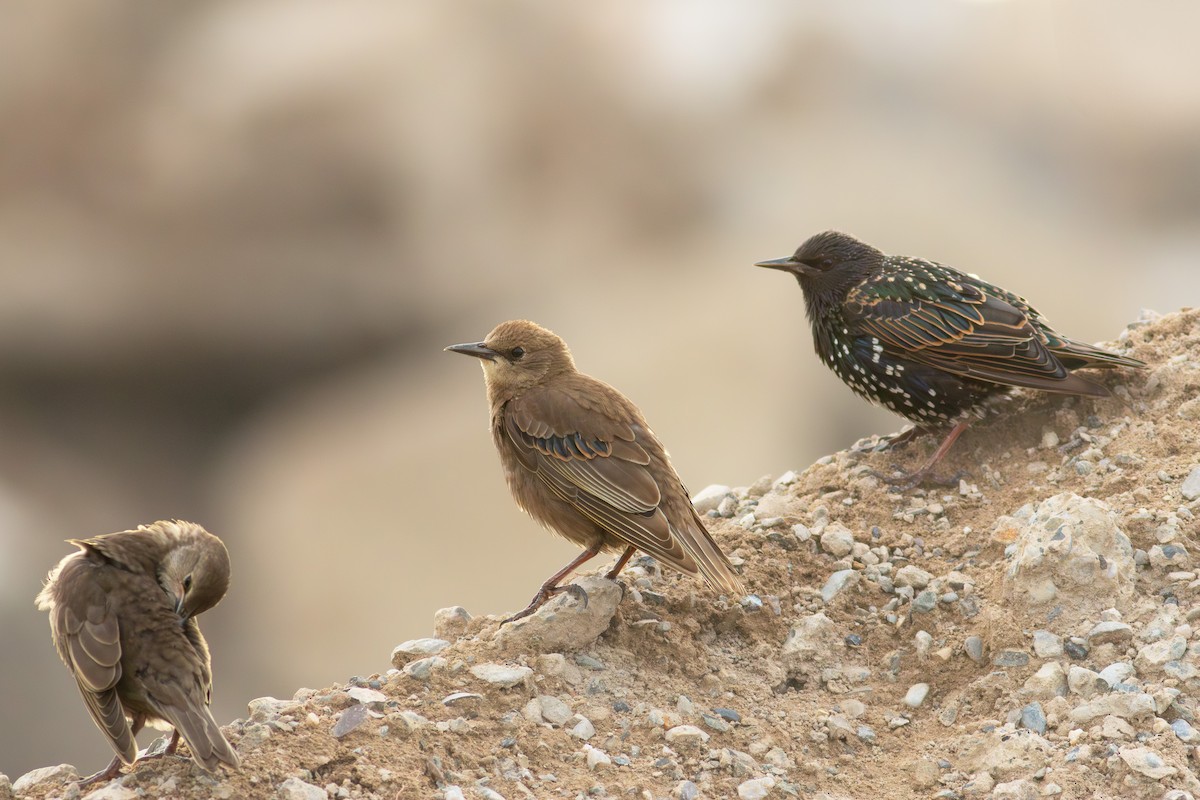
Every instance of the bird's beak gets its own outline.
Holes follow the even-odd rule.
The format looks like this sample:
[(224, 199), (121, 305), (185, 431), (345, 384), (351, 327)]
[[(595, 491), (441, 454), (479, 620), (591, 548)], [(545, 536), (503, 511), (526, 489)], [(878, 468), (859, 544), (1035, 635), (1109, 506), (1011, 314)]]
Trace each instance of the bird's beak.
[(794, 257), (787, 257), (757, 262), (755, 266), (786, 271), (795, 274), (814, 274), (816, 271), (806, 264), (794, 260)]
[(494, 361), (499, 354), (496, 351), (489, 348), (482, 342), (470, 343), (456, 344), (445, 348), (445, 351), (460, 353), (489, 361)]

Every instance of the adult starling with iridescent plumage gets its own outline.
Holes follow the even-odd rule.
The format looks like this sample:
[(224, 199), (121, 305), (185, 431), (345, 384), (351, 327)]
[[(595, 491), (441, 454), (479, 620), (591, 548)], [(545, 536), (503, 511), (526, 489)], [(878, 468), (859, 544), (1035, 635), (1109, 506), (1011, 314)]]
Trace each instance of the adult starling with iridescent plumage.
[(1142, 361), (1066, 338), (1055, 331), (1025, 299), (976, 277), (926, 259), (889, 255), (846, 234), (830, 230), (807, 239), (790, 257), (761, 262), (756, 265), (794, 273), (803, 291), (816, 350), (821, 360), (856, 393), (909, 419), (916, 427), (892, 442), (905, 441), (922, 432), (950, 428), (948, 435), (927, 463), (913, 474), (889, 481), (910, 487), (924, 481), (972, 419), (981, 416), (991, 401), (1018, 387), (1070, 395), (1106, 397), (1112, 394), (1105, 386), (1074, 373), (1079, 368), (1145, 367)]
[(560, 584), (574, 569), (604, 550), (622, 553), (605, 577), (614, 579), (637, 549), (688, 575), (700, 575), (714, 588), (738, 597), (744, 593), (741, 581), (697, 514), (664, 449), (636, 406), (613, 387), (578, 371), (563, 339), (529, 321), (508, 321), (497, 326), (484, 341), (450, 346), (445, 349), (481, 359), (490, 407), (490, 427), (508, 484), (517, 503), (538, 522), (585, 549), (579, 556), (544, 582), (528, 606), (504, 622), (530, 615), (556, 593), (567, 591), (587, 602), (578, 586)]
[(139, 756), (135, 736), (145, 724), (170, 726), (174, 731), (164, 754), (173, 754), (182, 736), (198, 766), (215, 773), (220, 764), (237, 770), (240, 761), (209, 711), (212, 683), (210, 652), (194, 618), (218, 603), (228, 588), (231, 565), (224, 543), (197, 524), (181, 521), (161, 521), (135, 529), (70, 542), (80, 550), (65, 557), (52, 571), (36, 602), (41, 610), (49, 611), (52, 637), (60, 657), (73, 674), (92, 719), (104, 734), (117, 754), (107, 768), (83, 780), (83, 785), (116, 777), (122, 764), (132, 764)]

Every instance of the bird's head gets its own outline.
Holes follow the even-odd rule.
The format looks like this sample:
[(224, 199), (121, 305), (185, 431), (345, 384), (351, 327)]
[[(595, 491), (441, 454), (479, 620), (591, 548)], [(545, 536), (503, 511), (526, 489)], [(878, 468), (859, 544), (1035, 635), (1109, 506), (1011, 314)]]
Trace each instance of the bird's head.
[(827, 231), (808, 238), (790, 257), (758, 262), (756, 266), (782, 270), (794, 274), (806, 292), (815, 290), (819, 292), (847, 290), (879, 266), (885, 257), (883, 252), (847, 234), (835, 231)]
[(502, 323), (492, 330), (483, 341), (449, 346), (446, 350), (480, 358), (489, 392), (510, 397), (526, 389), (542, 384), (555, 375), (574, 370), (574, 362), (566, 343), (554, 333), (530, 321), (516, 320)]
[(215, 606), (227, 592), (230, 579), (230, 562), (227, 549), (221, 541), (198, 525), (180, 521), (154, 523), (146, 528), (157, 529), (169, 543), (158, 570), (158, 582), (167, 594), (174, 609), (185, 619), (199, 614)]

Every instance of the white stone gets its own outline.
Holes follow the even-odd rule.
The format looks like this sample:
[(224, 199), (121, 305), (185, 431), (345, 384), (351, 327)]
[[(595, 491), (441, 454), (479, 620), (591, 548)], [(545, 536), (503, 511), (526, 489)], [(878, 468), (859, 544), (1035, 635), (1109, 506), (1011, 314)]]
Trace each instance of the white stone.
[(852, 532), (842, 524), (837, 522), (831, 522), (820, 536), (820, 545), (822, 550), (837, 558), (841, 558), (848, 555), (852, 552), (854, 541)]
[(724, 498), (731, 494), (731, 490), (729, 486), (715, 484), (705, 487), (692, 498), (692, 503), (698, 513), (703, 516), (710, 510), (715, 510)]
[(612, 761), (608, 754), (604, 751), (589, 745), (585, 745), (586, 762), (589, 769), (595, 771), (612, 768)]
[(1035, 800), (1038, 796), (1038, 788), (1032, 781), (1025, 779), (1020, 779), (1009, 782), (999, 783), (994, 786), (991, 796), (997, 800)]
[(280, 784), (277, 791), (277, 800), (328, 800), (328, 795), (324, 789), (305, 782), (296, 777), (289, 777)]
[(1150, 748), (1126, 746), (1119, 749), (1119, 756), (1132, 770), (1154, 780), (1159, 780), (1176, 774), (1178, 770), (1174, 767), (1167, 764), (1159, 754)]
[(568, 704), (556, 697), (548, 695), (543, 695), (536, 698), (540, 706), (540, 715), (546, 721), (559, 726), (563, 725), (572, 718), (573, 712)]
[(897, 570), (894, 579), (896, 585), (903, 586), (910, 586), (916, 589), (925, 589), (934, 577), (930, 573), (912, 564), (908, 564)]
[(1048, 701), (1054, 697), (1065, 695), (1067, 690), (1067, 676), (1061, 663), (1054, 660), (1043, 664), (1036, 673), (1025, 681), (1024, 688), (1032, 699), (1043, 701)]
[(133, 800), (139, 796), (138, 792), (134, 789), (125, 786), (118, 781), (113, 781), (89, 793), (83, 797), (83, 800)]
[(472, 675), (481, 680), (501, 688), (513, 687), (530, 679), (533, 674), (533, 670), (525, 666), (505, 665), (494, 663), (483, 663), (471, 667), (470, 671)]
[(436, 638), (420, 638), (403, 642), (395, 647), (392, 652), (391, 661), (392, 665), (399, 669), (412, 660), (438, 654), (450, 644), (448, 640)]
[(698, 727), (691, 725), (678, 725), (667, 730), (665, 734), (666, 741), (671, 744), (679, 746), (684, 746), (697, 745), (705, 743), (710, 739), (709, 735)]
[(12, 784), (12, 789), (15, 794), (19, 795), (33, 791), (37, 787), (43, 784), (60, 783), (76, 780), (79, 776), (74, 766), (67, 764), (62, 764), (54, 766), (45, 767), (32, 770), (18, 777)]
[(1200, 498), (1200, 466), (1196, 466), (1189, 474), (1182, 483), (1181, 490), (1182, 495), (1186, 500), (1191, 501)]
[(375, 703), (385, 703), (388, 697), (380, 691), (364, 687), (355, 686), (346, 690), (346, 694), (357, 702), (365, 705)]
[(569, 593), (564, 592), (556, 596), (531, 615), (501, 626), (493, 636), (493, 640), (504, 653), (521, 654), (547, 652), (576, 652), (589, 646), (608, 628), (623, 594), (621, 587), (617, 582), (597, 576), (583, 576), (573, 580), (574, 584), (586, 592), (588, 600), (586, 606)]
[(912, 708), (917, 708), (921, 706), (929, 693), (930, 687), (928, 683), (918, 683), (911, 686), (907, 692), (903, 700), (904, 704)]
[(596, 733), (593, 723), (585, 717), (580, 719), (578, 723), (570, 730), (570, 735), (575, 738), (586, 741), (593, 737)]
[(737, 789), (738, 798), (741, 800), (762, 800), (767, 797), (776, 784), (775, 778), (771, 776), (765, 776), (758, 778), (752, 779), (742, 782)]

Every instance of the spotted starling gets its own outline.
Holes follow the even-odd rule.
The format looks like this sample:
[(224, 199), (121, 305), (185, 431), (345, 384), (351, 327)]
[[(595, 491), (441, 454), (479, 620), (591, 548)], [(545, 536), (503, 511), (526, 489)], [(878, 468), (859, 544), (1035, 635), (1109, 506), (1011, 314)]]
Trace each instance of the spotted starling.
[(559, 591), (581, 596), (580, 587), (559, 585), (573, 570), (602, 551), (622, 552), (606, 577), (613, 580), (637, 549), (691, 576), (701, 574), (712, 587), (732, 595), (743, 595), (742, 583), (698, 516), (664, 449), (636, 406), (613, 387), (578, 371), (564, 341), (553, 333), (529, 321), (508, 321), (497, 326), (483, 342), (453, 345), (446, 350), (481, 358), (490, 408), (492, 434), (513, 498), (532, 518), (586, 550), (544, 582), (528, 606), (504, 622), (528, 616)]
[(846, 234), (830, 230), (807, 239), (790, 257), (761, 262), (756, 265), (794, 273), (803, 291), (818, 356), (852, 391), (909, 419), (916, 427), (893, 442), (905, 441), (922, 432), (949, 427), (951, 431), (929, 461), (915, 473), (890, 481), (910, 488), (931, 476), (931, 471), (974, 417), (981, 417), (990, 402), (1016, 386), (1072, 395), (1107, 397), (1111, 392), (1102, 385), (1072, 372), (1080, 368), (1144, 367), (1145, 363), (1058, 335), (1023, 298), (975, 277), (926, 259), (886, 254)]
[(139, 528), (70, 542), (80, 549), (60, 560), (37, 598), (37, 608), (50, 612), (51, 634), (59, 655), (74, 676), (89, 712), (117, 754), (107, 768), (81, 781), (84, 785), (116, 777), (122, 764), (133, 764), (138, 754), (135, 736), (146, 723), (175, 729), (165, 754), (174, 754), (182, 735), (197, 765), (214, 773), (220, 763), (237, 770), (240, 761), (209, 711), (212, 684), (210, 653), (194, 618), (220, 601), (229, 585), (230, 565), (227, 550), (220, 540), (196, 524), (182, 521), (159, 521)]

